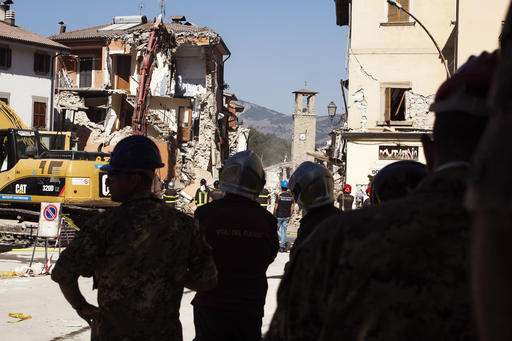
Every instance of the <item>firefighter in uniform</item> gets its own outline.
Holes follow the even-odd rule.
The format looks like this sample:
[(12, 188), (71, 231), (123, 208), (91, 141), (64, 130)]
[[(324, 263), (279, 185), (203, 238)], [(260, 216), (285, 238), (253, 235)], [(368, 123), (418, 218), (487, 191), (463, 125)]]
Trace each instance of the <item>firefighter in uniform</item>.
[(213, 251), (214, 258), (219, 272), (217, 287), (211, 291), (198, 293), (193, 300), (196, 335), (195, 341), (211, 341), (228, 340), (261, 341), (262, 320), (268, 284), (266, 274), (267, 268), (274, 260), (278, 251), (277, 223), (272, 214), (255, 202), (265, 183), (265, 175), (260, 158), (251, 151), (244, 151), (236, 154), (227, 160), (220, 176), (220, 189), (226, 193), (225, 197), (200, 207), (195, 212), (195, 218)]
[(265, 187), (259, 195), (257, 201), (260, 205), (266, 209), (270, 206), (271, 198), (270, 192), (268, 191)]
[(350, 193), (352, 193), (352, 186), (348, 184), (343, 185), (342, 193), (338, 196), (337, 200), (339, 205), (340, 210), (344, 212), (349, 211), (351, 211), (353, 206), (354, 200), (354, 196)]
[(293, 194), (295, 200), (303, 211), (303, 217), (300, 221), (300, 226), (298, 230), (297, 237), (293, 245), (290, 257), (293, 257), (294, 252), (323, 221), (340, 212), (334, 205), (334, 182), (333, 177), (329, 170), (322, 165), (308, 161), (301, 164), (292, 175), (289, 182), (289, 186), (290, 190)]
[(209, 188), (207, 187), (207, 183), (205, 179), (201, 179), (200, 182), (200, 186), (197, 190), (195, 196), (195, 201), (196, 207), (199, 207), (204, 205), (211, 201), (210, 194), (211, 194)]
[(176, 207), (177, 201), (179, 197), (178, 192), (175, 188), (173, 182), (171, 181), (167, 181), (166, 183), (165, 190), (163, 195), (163, 199), (165, 203), (174, 208)]
[[(194, 290), (209, 290), (216, 285), (217, 272), (209, 247), (191, 218), (171, 208), (155, 197), (151, 190), (156, 168), (164, 167), (158, 149), (154, 142), (144, 136), (130, 136), (119, 142), (114, 149), (109, 164), (101, 169), (107, 171), (112, 200), (121, 203), (121, 205), (98, 215), (85, 224), (70, 245), (61, 253), (52, 273), (52, 279), (58, 283), (65, 298), (81, 317), (91, 326), (91, 340), (182, 340), (182, 331), (179, 319), (179, 310), (184, 287)], [(89, 277), (94, 276), (94, 286), (98, 291), (98, 308), (87, 302), (81, 293), (78, 284), (78, 276)]]

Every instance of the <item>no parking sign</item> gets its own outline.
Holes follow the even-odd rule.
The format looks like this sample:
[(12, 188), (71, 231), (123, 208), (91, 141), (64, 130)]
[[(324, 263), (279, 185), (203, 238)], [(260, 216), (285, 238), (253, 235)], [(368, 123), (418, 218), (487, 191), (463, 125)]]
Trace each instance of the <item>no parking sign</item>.
[(60, 221), (60, 213), (61, 203), (42, 203), (41, 208), (39, 222), (39, 227), (38, 236), (46, 238), (56, 238), (58, 237)]

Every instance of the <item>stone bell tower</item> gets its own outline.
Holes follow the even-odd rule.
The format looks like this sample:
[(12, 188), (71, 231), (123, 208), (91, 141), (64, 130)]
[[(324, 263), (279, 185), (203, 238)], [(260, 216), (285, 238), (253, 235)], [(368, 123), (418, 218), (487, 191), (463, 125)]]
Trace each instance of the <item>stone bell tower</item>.
[(292, 158), (293, 168), (295, 168), (303, 162), (306, 161), (314, 161), (314, 157), (307, 154), (315, 152), (316, 134), (316, 95), (319, 93), (306, 89), (302, 89), (292, 92), (295, 96), (295, 110), (293, 114), (293, 125), (292, 148)]

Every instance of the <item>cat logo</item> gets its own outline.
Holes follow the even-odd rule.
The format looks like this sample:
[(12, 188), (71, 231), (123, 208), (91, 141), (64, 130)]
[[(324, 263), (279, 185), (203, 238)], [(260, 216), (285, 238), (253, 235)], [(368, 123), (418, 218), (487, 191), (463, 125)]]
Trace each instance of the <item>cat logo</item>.
[(15, 193), (18, 194), (26, 194), (27, 192), (27, 184), (16, 184), (15, 187)]

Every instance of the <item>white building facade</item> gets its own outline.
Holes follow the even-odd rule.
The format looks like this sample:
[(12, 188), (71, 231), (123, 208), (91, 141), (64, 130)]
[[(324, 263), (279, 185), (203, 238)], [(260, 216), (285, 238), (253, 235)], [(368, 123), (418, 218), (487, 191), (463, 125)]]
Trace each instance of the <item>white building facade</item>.
[[(345, 163), (345, 182), (353, 186), (355, 195), (363, 193), (372, 177), (385, 165), (400, 160), (425, 161), (420, 140), (422, 134), (431, 134), (435, 115), (428, 110), (438, 88), (447, 78), (447, 68), (451, 74), (472, 54), (478, 54), (485, 50), (498, 48), (498, 35), (509, 3), (505, 0), (486, 1), (484, 12), (481, 3), (474, 0), (459, 1), (455, 0), (397, 0), (401, 5), (422, 21), (439, 45), (446, 60), (446, 66), (430, 37), (414, 19), (383, 0), (335, 0), (338, 26), (349, 25), (348, 56), (348, 120), (346, 128), (334, 132), (333, 155)], [(482, 28), (475, 33), (476, 27)]]
[(25, 30), (15, 25), (14, 14), (7, 5), (0, 5), (0, 100), (8, 104), (15, 110), (26, 125), (31, 128), (50, 130), (52, 126), (54, 79), (54, 71), (53, 64), (54, 58), (58, 53), (68, 51), (66, 47), (47, 38)]

